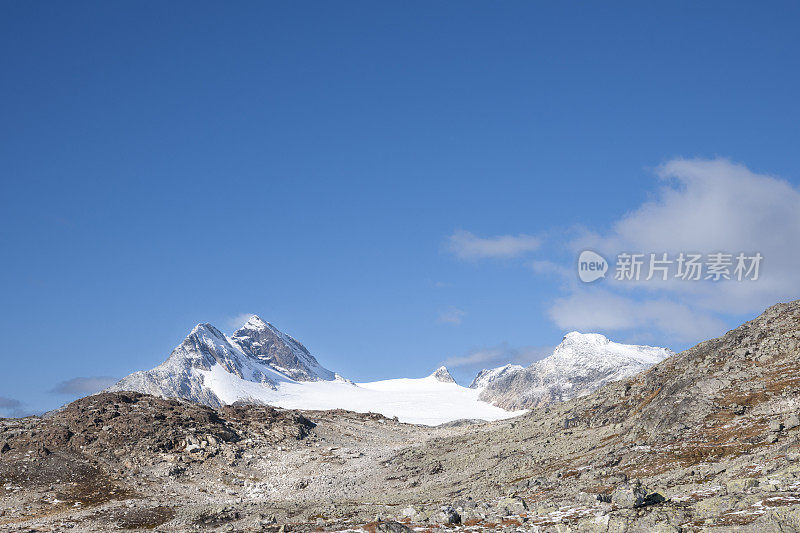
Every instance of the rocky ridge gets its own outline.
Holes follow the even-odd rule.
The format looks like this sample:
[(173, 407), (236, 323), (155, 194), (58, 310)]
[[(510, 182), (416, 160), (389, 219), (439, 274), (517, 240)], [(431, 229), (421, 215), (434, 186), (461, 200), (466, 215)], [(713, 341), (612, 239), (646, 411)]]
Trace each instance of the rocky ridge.
[(475, 389), (482, 389), (486, 387), (491, 383), (499, 379), (524, 370), (523, 366), (511, 364), (507, 364), (503, 366), (491, 369), (483, 369), (478, 373), (471, 383), (469, 387)]

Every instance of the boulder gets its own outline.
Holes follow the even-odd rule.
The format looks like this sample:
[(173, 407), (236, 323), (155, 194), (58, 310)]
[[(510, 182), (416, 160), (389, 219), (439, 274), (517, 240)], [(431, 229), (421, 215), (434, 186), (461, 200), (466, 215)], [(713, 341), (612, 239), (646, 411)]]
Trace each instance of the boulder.
[(430, 518), (432, 522), (444, 525), (457, 525), (461, 523), (461, 516), (452, 506), (442, 506), (439, 512), (433, 514)]
[(518, 515), (526, 512), (528, 508), (524, 500), (518, 497), (505, 497), (497, 502), (497, 507), (499, 511), (505, 515)]
[(383, 522), (379, 522), (375, 529), (376, 532), (385, 533), (411, 533), (413, 530), (407, 526), (398, 522), (394, 521), (387, 521)]
[(793, 414), (786, 418), (783, 424), (786, 430), (790, 430), (800, 426), (800, 418), (797, 414)]
[(735, 479), (727, 482), (726, 487), (728, 493), (739, 493), (744, 492), (759, 485), (759, 480), (754, 478), (743, 478), (739, 479)]
[(418, 514), (418, 513), (417, 509), (412, 506), (408, 506), (408, 507), (403, 508), (400, 513), (401, 518), (409, 518), (413, 520)]
[(617, 507), (626, 508), (638, 508), (663, 502), (666, 499), (660, 494), (650, 490), (646, 487), (640, 484), (633, 483), (621, 486), (614, 490), (611, 496), (611, 503)]

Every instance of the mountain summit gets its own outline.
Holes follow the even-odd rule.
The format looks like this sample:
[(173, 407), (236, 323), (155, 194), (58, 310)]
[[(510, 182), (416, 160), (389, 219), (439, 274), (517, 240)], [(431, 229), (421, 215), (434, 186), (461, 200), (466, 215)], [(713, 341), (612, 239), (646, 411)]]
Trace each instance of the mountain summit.
[(480, 371), (472, 386), (484, 387), (480, 398), (501, 407), (509, 409), (532, 408), (585, 395), (607, 384), (636, 374), (673, 354), (669, 349), (616, 343), (600, 334), (586, 334), (578, 332), (569, 332), (551, 355), (525, 368), (517, 367), (501, 367), (497, 369)]
[(275, 390), (280, 382), (334, 380), (335, 374), (321, 366), (302, 344), (254, 315), (244, 326), (228, 337), (210, 324), (198, 324), (180, 345), (176, 347), (166, 361), (152, 370), (136, 372), (124, 378), (107, 390), (112, 391), (135, 391), (163, 397), (178, 397), (212, 406), (219, 406), (226, 403), (215, 390), (213, 376), (228, 375)]
[(335, 374), (321, 366), (313, 355), (298, 341), (290, 336), (283, 333), (271, 324), (262, 320), (259, 316), (253, 315), (244, 325), (231, 336), (231, 340), (244, 352), (251, 355), (271, 368), (283, 374), (296, 381), (308, 381), (331, 380), (335, 379)]
[(519, 414), (520, 410), (565, 400), (586, 394), (609, 382), (630, 376), (656, 363), (671, 353), (666, 349), (614, 343), (600, 334), (568, 333), (551, 356), (526, 368), (513, 365), (482, 371), (469, 389), (457, 384), (446, 367), (442, 366), (425, 378), (399, 378), (373, 382), (353, 383), (324, 368), (300, 342), (255, 315), (229, 337), (210, 324), (198, 324), (162, 364), (148, 371), (134, 372), (106, 390), (139, 392), (167, 398), (181, 398), (215, 407), (237, 403), (264, 404), (287, 408), (323, 410), (344, 409), (360, 412), (376, 412), (415, 423), (436, 424), (461, 418), (494, 420)]
[(449, 372), (445, 366), (440, 366), (435, 372), (430, 375), (438, 381), (445, 383), (456, 383), (456, 382)]

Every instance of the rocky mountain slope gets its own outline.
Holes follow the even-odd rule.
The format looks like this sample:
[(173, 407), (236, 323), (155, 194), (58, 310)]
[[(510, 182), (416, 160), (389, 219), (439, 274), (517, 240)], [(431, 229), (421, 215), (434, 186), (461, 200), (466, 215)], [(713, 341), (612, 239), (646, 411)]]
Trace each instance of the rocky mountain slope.
[(469, 387), (475, 389), (485, 389), (490, 383), (499, 379), (523, 370), (523, 366), (511, 364), (508, 364), (503, 366), (491, 369), (485, 369), (480, 371), (473, 380)]
[(298, 341), (280, 331), (271, 324), (254, 315), (238, 330), (231, 337), (231, 341), (244, 353), (248, 354), (284, 375), (296, 381), (308, 381), (331, 380), (335, 379), (335, 374), (321, 366), (314, 356)]
[(198, 324), (182, 343), (174, 349), (169, 358), (162, 364), (152, 370), (136, 372), (126, 377), (108, 389), (108, 391), (135, 391), (170, 398), (181, 398), (212, 406), (220, 406), (224, 404), (215, 392), (204, 381), (198, 371), (211, 371), (214, 367), (219, 367), (241, 379), (255, 382), (273, 389), (277, 388), (277, 382), (287, 378), (265, 363), (250, 354), (243, 351), (221, 332), (209, 324)]
[(612, 342), (603, 335), (572, 332), (566, 335), (551, 355), (525, 368), (508, 365), (496, 369), (482, 371), (473, 382), (473, 386), (482, 386), (481, 399), (503, 408), (515, 410), (543, 406), (585, 395), (607, 384), (637, 374), (673, 354), (669, 349), (646, 346), (629, 345)]
[(175, 531), (408, 531), (430, 529), (441, 531), (589, 531), (593, 532), (800, 531), (800, 301), (771, 307), (757, 319), (663, 361), (635, 376), (611, 383), (586, 396), (540, 408), (514, 419), (487, 423), (465, 422), (432, 428), (405, 424), (376, 415), (331, 411), (292, 412), (260, 406), (232, 406), (215, 409), (184, 402), (125, 393), (105, 394), (81, 400), (47, 418), (0, 420), (0, 528), (12, 531), (105, 531), (112, 529)]

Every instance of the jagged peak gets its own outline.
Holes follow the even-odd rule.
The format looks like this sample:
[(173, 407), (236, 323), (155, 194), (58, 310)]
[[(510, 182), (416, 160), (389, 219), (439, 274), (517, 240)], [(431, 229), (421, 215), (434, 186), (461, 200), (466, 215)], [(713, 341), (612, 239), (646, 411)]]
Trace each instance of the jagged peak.
[(234, 337), (244, 331), (263, 331), (268, 330), (279, 336), (284, 336), (293, 340), (290, 336), (285, 334), (271, 323), (264, 320), (259, 316), (254, 314), (249, 318), (247, 322), (233, 334)]
[(231, 335), (230, 339), (240, 350), (260, 361), (265, 362), (274, 370), (285, 375), (294, 380), (304, 381), (335, 380), (335, 374), (322, 366), (303, 344), (291, 336), (283, 332), (271, 323), (264, 320), (257, 315), (251, 315), (245, 324)]
[(248, 320), (240, 329), (263, 329), (271, 326), (272, 325), (262, 319), (257, 315), (253, 314)]
[(441, 382), (448, 383), (456, 383), (446, 367), (445, 365), (441, 366), (428, 377), (432, 377)]
[(220, 337), (225, 338), (224, 334), (221, 332), (210, 323), (199, 323), (194, 327), (190, 333), (190, 335), (201, 334), (206, 333), (210, 334), (215, 337)]

